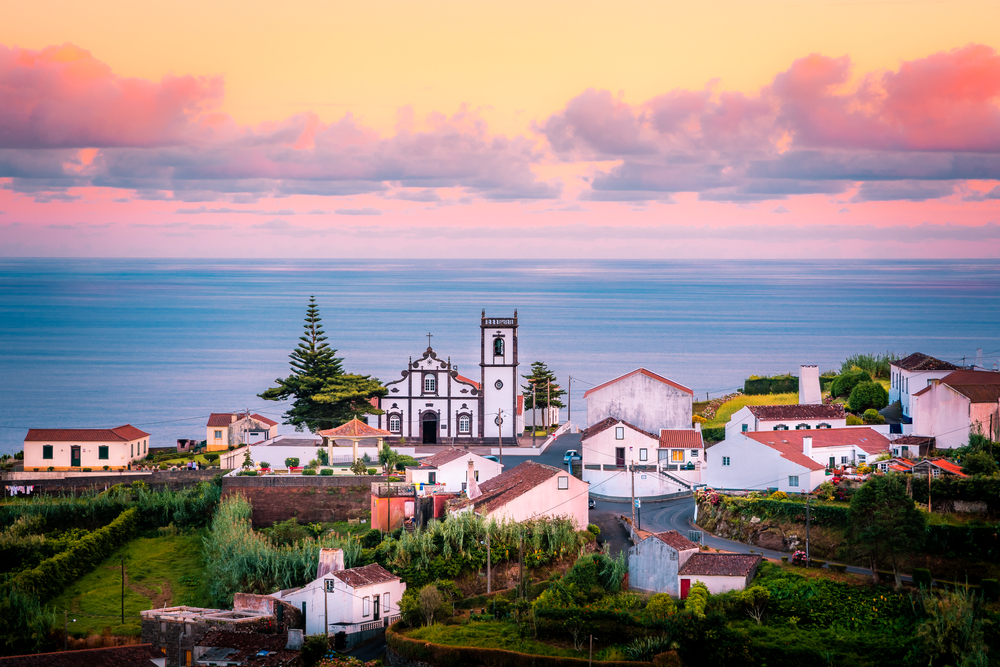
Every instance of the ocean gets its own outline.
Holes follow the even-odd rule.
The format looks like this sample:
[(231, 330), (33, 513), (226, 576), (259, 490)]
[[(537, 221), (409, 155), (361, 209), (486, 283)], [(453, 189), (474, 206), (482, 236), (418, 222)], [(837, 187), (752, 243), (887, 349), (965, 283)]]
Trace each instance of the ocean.
[(49, 259), (0, 259), (0, 454), (19, 451), (28, 427), (112, 427), (129, 422), (152, 433), (151, 446), (170, 446), (180, 437), (203, 438), (208, 413), (247, 408), (279, 420), (283, 406), (256, 397), (288, 372), (288, 354), (298, 342), (309, 295), (317, 297), (326, 333), (348, 371), (392, 380), (431, 343), (440, 357), (450, 357), (463, 374), (478, 379), (479, 322), (484, 307), (488, 316), (519, 315), (519, 355), (525, 373), (531, 361), (545, 361), (565, 383), (572, 376), (573, 420), (584, 422), (585, 389), (641, 366), (693, 388), (697, 398), (733, 390), (748, 376), (794, 371), (804, 362), (835, 370), (846, 356), (861, 352), (923, 352), (956, 362), (971, 361), (980, 347), (990, 367), (1000, 356), (1000, 263), (993, 261), (669, 261), (275, 260), (249, 258), (237, 260)]

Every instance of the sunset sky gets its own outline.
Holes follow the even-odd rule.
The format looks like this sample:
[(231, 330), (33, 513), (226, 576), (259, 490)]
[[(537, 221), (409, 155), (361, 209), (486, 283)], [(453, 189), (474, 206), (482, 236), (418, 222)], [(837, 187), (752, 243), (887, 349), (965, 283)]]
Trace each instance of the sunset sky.
[(0, 256), (261, 257), (913, 258), (1000, 257), (1000, 8), (996, 2), (645, 1), (423, 2), (153, 2), (36, 0), (5, 5), (0, 28)]

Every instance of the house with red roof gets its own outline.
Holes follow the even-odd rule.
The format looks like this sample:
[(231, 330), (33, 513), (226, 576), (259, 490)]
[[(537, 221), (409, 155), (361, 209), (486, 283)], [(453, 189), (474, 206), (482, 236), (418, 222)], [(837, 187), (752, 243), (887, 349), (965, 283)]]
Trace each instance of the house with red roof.
[(674, 597), (680, 597), (678, 570), (700, 549), (698, 545), (676, 531), (673, 530), (650, 535), (630, 548), (628, 554), (629, 589), (645, 593), (667, 593)]
[(922, 476), (926, 477), (929, 473), (932, 477), (944, 476), (964, 478), (968, 476), (962, 470), (960, 465), (948, 459), (939, 457), (924, 459), (913, 464), (909, 472), (916, 476)]
[(737, 410), (726, 424), (726, 438), (732, 434), (750, 431), (776, 431), (842, 428), (846, 427), (846, 414), (843, 404), (794, 404), (792, 405), (748, 405)]
[(497, 462), (463, 449), (451, 447), (442, 450), (426, 458), (420, 460), (418, 466), (409, 466), (405, 468), (405, 482), (423, 486), (423, 493), (460, 493), (468, 490), (470, 483), (470, 470), (473, 481), (482, 483), (501, 474), (503, 467)]
[(911, 399), (913, 395), (928, 386), (932, 381), (941, 379), (960, 368), (950, 362), (935, 358), (926, 354), (917, 352), (909, 355), (890, 364), (890, 378), (889, 403), (900, 402), (902, 414), (907, 417), (912, 417)]
[(880, 454), (889, 450), (889, 439), (873, 429), (865, 427), (787, 431), (752, 431), (737, 433), (712, 447), (706, 457), (710, 459), (706, 477), (708, 486), (719, 489), (740, 490), (754, 490), (775, 489), (787, 492), (803, 492), (812, 490), (828, 478), (825, 471), (829, 468), (872, 462)]
[(994, 371), (962, 369), (950, 372), (939, 379), (932, 379), (921, 389), (912, 394), (910, 404), (914, 435), (934, 437), (936, 449), (953, 449), (966, 445), (971, 434), (976, 432), (988, 435), (994, 439), (1000, 438), (1000, 373)]
[(206, 427), (206, 451), (214, 451), (227, 450), (230, 445), (236, 447), (246, 444), (253, 444), (267, 440), (276, 436), (278, 422), (258, 414), (245, 412), (229, 412), (225, 413), (210, 413)]
[(583, 396), (587, 401), (587, 428), (611, 417), (622, 420), (647, 433), (658, 433), (662, 429), (691, 429), (693, 410), (693, 390), (672, 380), (643, 368), (638, 369), (589, 389)]
[(62, 471), (89, 468), (95, 471), (104, 469), (119, 470), (127, 468), (132, 462), (143, 458), (148, 454), (150, 434), (129, 424), (109, 429), (76, 428), (66, 429), (29, 429), (24, 441), (24, 471), (44, 471), (50, 469)]

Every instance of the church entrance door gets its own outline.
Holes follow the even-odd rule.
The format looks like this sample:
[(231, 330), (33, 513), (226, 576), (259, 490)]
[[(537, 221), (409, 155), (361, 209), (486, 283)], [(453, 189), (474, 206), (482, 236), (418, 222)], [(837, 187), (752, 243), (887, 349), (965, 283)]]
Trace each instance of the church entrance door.
[(422, 418), (422, 440), (423, 444), (437, 444), (437, 436), (439, 428), (437, 415), (431, 413), (427, 413)]

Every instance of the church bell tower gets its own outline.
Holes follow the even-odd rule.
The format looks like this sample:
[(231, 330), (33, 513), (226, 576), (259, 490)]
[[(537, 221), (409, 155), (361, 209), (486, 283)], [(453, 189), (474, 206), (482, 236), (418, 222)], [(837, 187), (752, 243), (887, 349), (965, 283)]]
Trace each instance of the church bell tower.
[(481, 387), (480, 434), (487, 445), (502, 436), (504, 442), (512, 441), (516, 443), (517, 405), (517, 396), (520, 390), (518, 382), (517, 310), (512, 317), (488, 318), (483, 309), (481, 323)]

